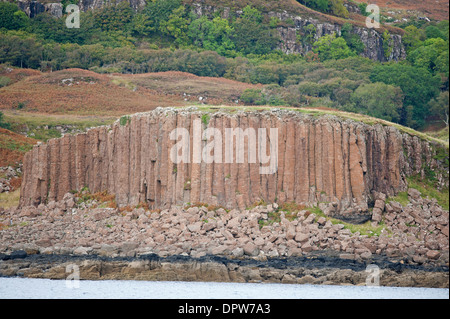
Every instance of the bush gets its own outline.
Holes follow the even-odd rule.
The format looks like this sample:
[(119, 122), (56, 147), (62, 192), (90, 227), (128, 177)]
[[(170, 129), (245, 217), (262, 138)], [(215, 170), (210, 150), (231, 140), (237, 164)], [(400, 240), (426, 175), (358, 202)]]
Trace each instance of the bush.
[(16, 30), (25, 29), (29, 24), (29, 19), (25, 13), (19, 9), (17, 5), (7, 2), (0, 2), (0, 29), (4, 28), (8, 30)]
[(0, 88), (8, 85), (11, 83), (11, 79), (9, 77), (1, 76), (0, 77)]
[(5, 123), (4, 116), (3, 112), (0, 112), (0, 127), (3, 128), (8, 129), (10, 128), (10, 124), (6, 122)]
[(262, 94), (261, 90), (257, 89), (246, 89), (241, 95), (241, 99), (244, 103), (254, 105), (263, 104), (265, 103), (261, 103), (262, 101)]

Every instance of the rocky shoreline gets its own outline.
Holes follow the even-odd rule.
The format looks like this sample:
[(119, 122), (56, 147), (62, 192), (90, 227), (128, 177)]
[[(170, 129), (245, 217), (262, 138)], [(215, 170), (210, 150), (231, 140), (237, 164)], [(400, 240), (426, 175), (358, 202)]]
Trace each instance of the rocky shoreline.
[[(23, 251), (16, 251), (9, 255), (1, 255), (0, 270), (0, 276), (54, 279), (63, 280), (69, 278), (76, 266), (81, 280), (131, 280), (229, 282), (307, 284), (340, 285), (370, 285), (374, 284), (370, 276), (371, 272), (367, 262), (360, 262), (353, 260), (339, 258), (335, 253), (328, 251), (316, 252), (306, 256), (267, 258), (230, 258), (222, 256), (208, 255), (197, 258), (179, 255), (161, 257), (155, 254), (142, 255), (138, 257), (110, 257), (94, 255), (85, 256), (67, 255), (28, 255)], [(371, 262), (379, 267), (379, 284), (383, 286), (404, 287), (421, 287), (448, 288), (448, 266), (409, 265), (399, 262), (393, 262), (384, 257), (377, 257)]]
[(374, 265), (380, 270), (380, 284), (386, 286), (431, 287), (449, 288), (449, 271), (448, 211), (441, 208), (434, 199), (423, 199), (415, 189), (409, 189), (409, 205), (403, 206), (397, 202), (388, 200), (381, 194), (377, 194), (370, 221), (362, 227), (345, 223), (329, 216), (331, 207), (322, 204), (321, 209), (295, 206), (288, 210), (275, 204), (260, 205), (241, 211), (236, 209), (228, 211), (221, 207), (194, 205), (183, 207), (176, 206), (163, 210), (149, 210), (144, 207), (120, 209), (108, 202), (84, 192), (76, 194), (67, 193), (61, 201), (20, 208), (0, 209), (0, 276), (19, 276), (36, 278), (67, 279), (66, 265), (76, 264), (80, 271), (80, 278), (98, 280), (111, 279), (208, 281), (305, 283), (312, 284), (341, 284), (364, 285), (369, 275), (367, 266)]

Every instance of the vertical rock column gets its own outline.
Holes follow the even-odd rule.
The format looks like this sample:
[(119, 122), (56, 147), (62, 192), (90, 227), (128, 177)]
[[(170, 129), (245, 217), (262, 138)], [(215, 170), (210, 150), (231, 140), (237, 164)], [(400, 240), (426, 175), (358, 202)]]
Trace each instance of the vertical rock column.
[[(187, 203), (205, 203), (224, 206), (228, 208), (245, 208), (261, 200), (280, 203), (293, 201), (306, 205), (327, 202), (338, 203), (340, 209), (346, 209), (354, 205), (365, 205), (374, 190), (391, 196), (405, 188), (405, 177), (417, 174), (425, 175), (424, 165), (435, 167), (440, 164), (433, 157), (433, 148), (427, 142), (406, 134), (401, 134), (396, 128), (377, 125), (373, 126), (329, 116), (313, 117), (290, 111), (242, 112), (236, 114), (218, 113), (208, 114), (208, 121), (204, 121), (204, 113), (170, 109), (166, 110), (159, 109), (151, 112), (135, 114), (125, 125), (119, 121), (109, 127), (99, 127), (78, 135), (49, 140), (47, 144), (37, 145), (25, 155), (20, 205), (27, 206), (60, 199), (70, 190), (80, 190), (87, 185), (92, 192), (107, 191), (115, 196), (119, 206), (134, 206), (142, 202), (160, 208)], [(272, 174), (260, 174), (259, 168), (270, 165), (259, 163), (263, 150), (259, 142), (265, 140), (266, 157), (270, 154), (270, 128), (278, 128), (278, 145), (277, 170)], [(172, 163), (171, 156), (172, 147), (179, 141), (170, 139), (170, 131), (185, 129), (189, 134), (189, 162)], [(213, 157), (221, 151), (222, 161), (206, 163), (202, 157), (202, 151)], [(235, 130), (233, 145), (225, 145), (227, 129)], [(203, 138), (202, 134), (207, 128), (216, 129), (213, 137)], [(231, 161), (226, 161), (226, 151), (233, 151)], [(250, 162), (248, 156), (255, 151), (256, 162)], [(194, 139), (200, 139), (201, 149), (194, 147)], [(244, 155), (242, 162), (238, 162), (238, 151)], [(237, 148), (237, 142), (243, 138), (244, 143)]]

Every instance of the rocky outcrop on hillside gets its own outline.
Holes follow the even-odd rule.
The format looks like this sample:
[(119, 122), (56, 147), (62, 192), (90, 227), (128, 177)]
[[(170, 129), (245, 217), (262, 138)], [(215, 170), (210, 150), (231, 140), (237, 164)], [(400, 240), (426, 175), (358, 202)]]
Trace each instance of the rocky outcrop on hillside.
[[(331, 21), (325, 21), (309, 14), (304, 16), (294, 15), (286, 11), (282, 12), (268, 12), (269, 18), (276, 18), (286, 25), (276, 27), (280, 38), (280, 42), (279, 49), (288, 54), (298, 53), (303, 55), (312, 50), (312, 44), (324, 35), (331, 34), (341, 35), (342, 25)], [(402, 43), (402, 36), (398, 34), (390, 34), (389, 44), (390, 54), (385, 54), (384, 40), (381, 31), (374, 29), (365, 28), (355, 25), (352, 28), (351, 33), (356, 34), (364, 45), (364, 50), (360, 55), (376, 61), (399, 61), (406, 58), (406, 52)], [(230, 17), (230, 8), (220, 8), (200, 3), (194, 3), (192, 11), (198, 16), (212, 16), (219, 13), (225, 18)], [(306, 41), (301, 40), (307, 34), (313, 32), (313, 39)], [(312, 24), (314, 31), (304, 29)], [(238, 16), (243, 12), (241, 10), (234, 13)]]
[[(314, 205), (326, 202), (331, 208), (330, 213), (350, 218), (361, 217), (360, 222), (370, 218), (369, 206), (374, 200), (374, 191), (390, 196), (407, 189), (405, 177), (433, 171), (437, 179), (440, 175), (440, 162), (436, 157), (437, 147), (416, 137), (401, 132), (391, 126), (369, 125), (328, 115), (316, 117), (293, 111), (275, 109), (259, 112), (227, 112), (205, 113), (190, 109), (158, 108), (153, 111), (122, 118), (112, 125), (92, 129), (85, 133), (49, 140), (47, 144), (41, 144), (25, 155), (20, 206), (36, 205), (61, 200), (67, 192), (87, 187), (92, 192), (106, 191), (115, 195), (118, 206), (133, 206), (144, 203), (154, 208), (165, 208), (186, 203), (203, 203), (243, 209), (257, 202), (278, 203), (295, 202), (299, 204)], [(244, 142), (238, 150), (235, 143), (226, 148), (225, 141), (228, 129), (237, 134), (240, 130)], [(177, 147), (181, 136), (170, 137), (177, 129), (188, 133), (188, 149), (181, 153)], [(207, 128), (216, 130), (224, 142), (214, 146), (214, 135), (207, 137), (202, 135)], [(222, 156), (207, 163), (203, 154), (207, 146)], [(276, 165), (276, 170), (260, 174), (262, 169), (267, 169), (271, 163)], [(244, 133), (255, 132), (254, 141), (244, 138)], [(230, 162), (225, 158), (227, 150), (234, 154)], [(237, 158), (237, 151), (244, 151), (241, 163)], [(263, 151), (268, 155), (265, 163), (261, 161)], [(272, 136), (268, 133), (270, 128), (278, 134)], [(179, 151), (175, 158), (171, 156), (174, 149)], [(249, 161), (249, 152), (256, 157)], [(447, 185), (449, 179), (440, 179)], [(195, 141), (200, 145), (193, 149)]]
[(127, 1), (130, 5), (130, 7), (134, 9), (136, 11), (143, 8), (147, 2), (146, 0), (79, 0), (78, 4), (80, 8), (80, 10), (85, 12), (85, 11), (102, 8), (102, 7), (112, 3), (118, 3), (123, 1)]
[[(63, 13), (63, 5), (58, 2), (33, 1), (27, 0), (17, 0), (16, 3), (20, 9), (26, 13), (30, 18), (32, 18), (41, 13), (46, 12), (53, 16), (58, 18), (62, 17)], [(8, 1), (4, 0), (2, 1)]]

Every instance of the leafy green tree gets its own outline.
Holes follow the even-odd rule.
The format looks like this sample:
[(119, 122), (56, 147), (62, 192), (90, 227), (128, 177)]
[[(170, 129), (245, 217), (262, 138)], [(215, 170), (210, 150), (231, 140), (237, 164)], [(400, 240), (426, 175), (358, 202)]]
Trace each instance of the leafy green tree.
[(22, 30), (26, 29), (29, 25), (29, 18), (24, 12), (19, 9), (17, 5), (12, 3), (6, 2), (0, 2), (0, 29), (4, 28), (8, 30)]
[(303, 44), (304, 45), (312, 45), (314, 42), (315, 36), (317, 31), (315, 25), (311, 23), (309, 24), (308, 24), (303, 28), (298, 32), (300, 32), (297, 36), (297, 41)]
[(313, 9), (323, 12), (327, 12), (329, 8), (329, 0), (304, 0), (299, 2), (302, 2), (307, 6)]
[(393, 50), (392, 45), (392, 41), (390, 33), (387, 29), (383, 32), (382, 36), (383, 42), (383, 48), (384, 56), (387, 60), (389, 58)]
[[(438, 58), (442, 55), (441, 60), (447, 54), (448, 56), (448, 42), (440, 38), (432, 38), (425, 41), (422, 46), (419, 47), (410, 53), (407, 59), (415, 66), (428, 69), (431, 73), (435, 74), (436, 72), (440, 72), (445, 71), (445, 65), (441, 65), (442, 63), (440, 59), (438, 66)], [(446, 65), (447, 69), (448, 69), (448, 64)]]
[(365, 16), (369, 16), (370, 13), (366, 11), (367, 9), (368, 3), (362, 2), (358, 4), (359, 9), (361, 13), (361, 15)]
[[(395, 63), (393, 64), (378, 65), (374, 67), (369, 77), (372, 82), (381, 82), (400, 87), (404, 95), (404, 102), (400, 117), (399, 123), (417, 128), (421, 127), (425, 123), (425, 119), (428, 113), (427, 106), (428, 101), (438, 95), (439, 89), (440, 79), (434, 76), (426, 69), (404, 64)], [(409, 112), (407, 106), (411, 106), (412, 108)]]
[(449, 51), (447, 47), (447, 50), (443, 51), (436, 59), (435, 64), (435, 72), (442, 75), (444, 78), (442, 82), (446, 82), (446, 89), (448, 90), (449, 70)]
[(178, 8), (174, 9), (168, 17), (168, 19), (160, 22), (159, 31), (160, 29), (161, 33), (170, 37), (174, 38), (177, 44), (187, 44), (188, 40), (188, 34), (187, 36), (190, 21), (187, 17), (186, 12), (184, 6), (179, 6)]
[(430, 116), (434, 116), (437, 117), (444, 122), (447, 127), (449, 126), (449, 91), (444, 91), (446, 92), (441, 92), (439, 96), (435, 99), (431, 100), (428, 104), (429, 109), (430, 113)]
[(11, 65), (23, 68), (38, 68), (40, 65), (40, 58), (42, 54), (42, 48), (41, 43), (36, 40), (32, 35), (18, 31), (12, 31), (12, 33), (0, 33), (0, 63), (10, 63)]
[(415, 26), (414, 25), (410, 25), (405, 28), (405, 33), (402, 38), (402, 42), (405, 46), (407, 53), (408, 53), (416, 49), (420, 46), (422, 45), (422, 41), (425, 39), (425, 35), (423, 31), (424, 30), (419, 29)]
[(148, 1), (145, 7), (142, 12), (144, 14), (148, 17), (149, 20), (153, 22), (153, 26), (156, 30), (161, 31), (162, 26), (161, 25), (164, 21), (168, 21), (170, 16), (175, 9), (179, 8), (182, 4), (181, 0), (151, 0), (153, 1)]
[(133, 11), (127, 1), (123, 1), (116, 4), (112, 4), (108, 5), (97, 11), (96, 10), (94, 14), (97, 25), (104, 31), (114, 31), (121, 30), (131, 22), (133, 17)]
[(245, 89), (241, 95), (241, 99), (245, 104), (256, 105), (260, 105), (265, 104), (265, 102), (263, 98), (262, 91), (258, 89)]
[(345, 23), (342, 27), (341, 32), (342, 37), (343, 37), (347, 44), (349, 48), (353, 51), (358, 55), (364, 52), (365, 48), (364, 44), (361, 40), (360, 37), (356, 34), (352, 33), (353, 26), (349, 23)]
[(247, 5), (243, 10), (242, 14), (232, 25), (234, 30), (232, 39), (237, 50), (245, 55), (250, 54), (266, 54), (274, 50), (279, 42), (279, 39), (275, 30), (270, 29), (268, 25), (262, 23), (262, 14), (257, 9)]
[(345, 6), (344, 5), (343, 0), (329, 0), (329, 7), (328, 12), (339, 17), (346, 18), (350, 17), (349, 16), (349, 13)]
[(131, 22), (131, 31), (134, 36), (146, 37), (150, 35), (154, 32), (156, 31), (156, 29), (153, 24), (153, 22), (148, 15), (145, 14), (141, 12), (137, 12), (139, 13), (135, 14)]
[(340, 17), (347, 18), (348, 18), (349, 14), (348, 10), (345, 8), (343, 0), (296, 0), (299, 2), (303, 4), (312, 9), (326, 13), (329, 13)]
[(356, 110), (360, 113), (390, 121), (398, 122), (400, 119), (400, 112), (403, 105), (403, 94), (400, 88), (380, 82), (375, 83), (363, 84), (356, 89), (351, 96), (351, 101), (355, 104)]
[(447, 40), (445, 36), (438, 27), (431, 25), (426, 27), (425, 32), (427, 39), (436, 38), (440, 38), (444, 40)]
[(209, 50), (215, 51), (224, 56), (235, 56), (235, 46), (231, 39), (234, 30), (232, 29), (227, 20), (220, 17), (217, 17), (210, 21), (205, 15), (202, 18), (196, 19), (190, 24), (188, 34), (191, 41), (197, 46)]
[(342, 37), (337, 37), (334, 33), (332, 34), (324, 35), (316, 41), (313, 45), (313, 52), (317, 53), (321, 61), (333, 59), (337, 60), (342, 59), (356, 55), (348, 46), (346, 42)]
[(449, 20), (440, 20), (436, 25), (436, 27), (440, 30), (442, 34), (445, 38), (445, 40), (449, 40)]
[(3, 111), (2, 113), (0, 110), (0, 128), (9, 129), (10, 127), (10, 123), (5, 122), (4, 117)]

